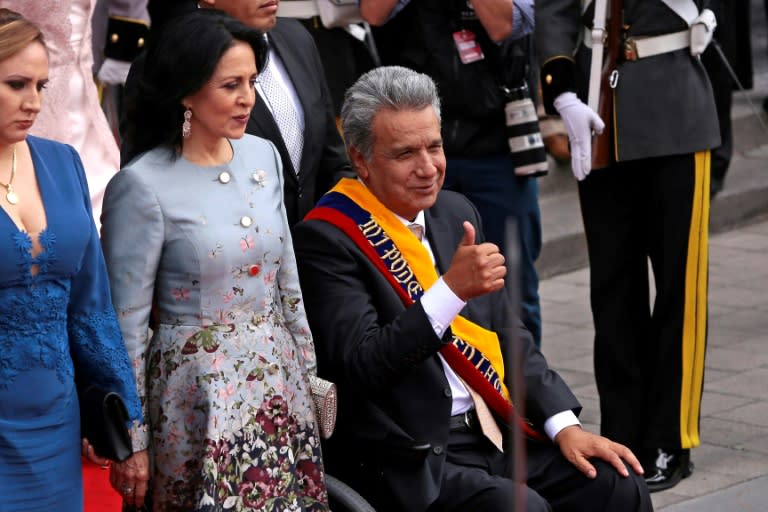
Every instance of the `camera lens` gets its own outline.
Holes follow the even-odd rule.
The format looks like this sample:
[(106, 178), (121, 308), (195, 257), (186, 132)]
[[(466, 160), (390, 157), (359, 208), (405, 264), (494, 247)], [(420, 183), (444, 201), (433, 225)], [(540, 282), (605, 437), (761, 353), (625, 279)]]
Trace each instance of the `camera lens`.
[(528, 94), (527, 86), (508, 91), (508, 96), (511, 100), (507, 102), (505, 109), (508, 142), (516, 174), (520, 176), (541, 176), (547, 174), (548, 166), (545, 148), (539, 129), (538, 118), (534, 104)]

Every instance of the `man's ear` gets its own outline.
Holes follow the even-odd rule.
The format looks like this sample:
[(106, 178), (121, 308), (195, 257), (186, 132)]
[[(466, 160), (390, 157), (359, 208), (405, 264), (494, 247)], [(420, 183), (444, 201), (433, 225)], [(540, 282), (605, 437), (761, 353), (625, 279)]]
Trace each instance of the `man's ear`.
[(349, 146), (349, 153), (352, 165), (356, 170), (359, 177), (364, 181), (368, 179), (369, 174), (368, 163), (366, 159), (362, 153), (354, 146)]

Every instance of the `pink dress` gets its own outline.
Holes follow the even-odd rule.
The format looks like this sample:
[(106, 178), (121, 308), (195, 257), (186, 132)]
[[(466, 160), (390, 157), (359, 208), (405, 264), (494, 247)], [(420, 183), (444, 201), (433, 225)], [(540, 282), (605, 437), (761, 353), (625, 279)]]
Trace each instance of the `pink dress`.
[(44, 94), (41, 111), (31, 131), (32, 134), (70, 144), (79, 152), (84, 165), (96, 222), (99, 226), (102, 199), (107, 182), (119, 169), (119, 149), (99, 103), (98, 91), (93, 79), (93, 64), (91, 22), (96, 0), (0, 0), (0, 6), (17, 11), (40, 27), (44, 35), (50, 56), (49, 83)]

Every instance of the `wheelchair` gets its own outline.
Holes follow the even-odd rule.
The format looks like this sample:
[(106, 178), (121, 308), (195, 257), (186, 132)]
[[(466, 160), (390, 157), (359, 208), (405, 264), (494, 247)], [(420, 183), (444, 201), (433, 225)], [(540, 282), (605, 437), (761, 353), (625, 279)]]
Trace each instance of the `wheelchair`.
[(331, 512), (376, 512), (374, 508), (358, 493), (345, 483), (334, 477), (326, 473), (325, 475), (326, 485), (329, 497), (330, 508)]
[[(326, 483), (326, 487), (328, 492), (330, 509), (331, 512), (377, 512), (363, 497), (349, 486), (336, 478), (326, 473), (325, 475)], [(122, 512), (146, 512), (151, 511), (152, 507), (148, 499), (144, 506), (137, 507), (122, 504)]]

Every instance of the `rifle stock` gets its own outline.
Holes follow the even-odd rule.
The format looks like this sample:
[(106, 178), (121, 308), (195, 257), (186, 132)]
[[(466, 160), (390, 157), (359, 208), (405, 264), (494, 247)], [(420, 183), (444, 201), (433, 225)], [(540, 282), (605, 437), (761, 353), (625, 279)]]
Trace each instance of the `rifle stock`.
[(598, 169), (608, 167), (613, 161), (613, 147), (612, 149), (614, 127), (613, 124), (613, 90), (610, 86), (610, 77), (613, 68), (607, 65), (603, 69), (601, 76), (601, 82), (598, 106), (598, 114), (605, 124), (605, 128), (601, 134), (595, 134), (592, 143), (592, 169)]
[(616, 84), (610, 83), (617, 78), (612, 76), (616, 70), (619, 58), (620, 46), (619, 42), (622, 22), (622, 0), (611, 0), (610, 7), (610, 17), (607, 25), (606, 48), (606, 54), (601, 74), (600, 91), (598, 105), (598, 114), (605, 124), (602, 134), (593, 136), (592, 153), (592, 169), (598, 169), (607, 167), (614, 162), (616, 157), (613, 146), (615, 138), (614, 105), (614, 88)]

